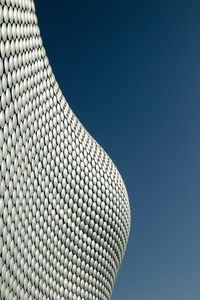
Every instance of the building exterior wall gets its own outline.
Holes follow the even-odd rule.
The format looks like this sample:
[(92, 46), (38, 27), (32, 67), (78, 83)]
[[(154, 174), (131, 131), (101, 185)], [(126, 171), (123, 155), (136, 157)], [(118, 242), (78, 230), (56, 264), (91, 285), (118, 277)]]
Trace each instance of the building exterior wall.
[(72, 111), (59, 88), (51, 69), (42, 43), (35, 13), (34, 1), (29, 0), (0, 0), (0, 93), (1, 97), (0, 108), (0, 189), (0, 285), (1, 299), (110, 299), (117, 272), (123, 257), (127, 242), (130, 228), (130, 209), (127, 193), (122, 179), (110, 158), (84, 128)]

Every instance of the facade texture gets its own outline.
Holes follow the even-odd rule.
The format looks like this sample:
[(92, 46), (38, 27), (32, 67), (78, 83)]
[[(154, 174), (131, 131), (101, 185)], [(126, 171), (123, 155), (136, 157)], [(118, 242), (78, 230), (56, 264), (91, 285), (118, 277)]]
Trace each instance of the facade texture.
[(112, 161), (100, 146), (87, 132), (69, 107), (59, 88), (51, 69), (43, 47), (35, 13), (34, 1), (30, 0), (0, 0), (0, 93), (1, 97), (0, 108), (0, 287), (1, 299), (11, 300), (32, 299), (110, 299), (113, 286), (127, 243), (130, 226), (130, 211), (127, 193), (122, 179)]

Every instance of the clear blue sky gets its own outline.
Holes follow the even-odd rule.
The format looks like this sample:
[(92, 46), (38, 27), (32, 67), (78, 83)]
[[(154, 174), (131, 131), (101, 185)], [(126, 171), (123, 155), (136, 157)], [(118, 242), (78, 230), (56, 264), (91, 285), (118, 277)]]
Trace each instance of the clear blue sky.
[(35, 0), (41, 33), (49, 59), (58, 82), (72, 109), (87, 129), (113, 159), (124, 179), (130, 199), (132, 215), (132, 227), (126, 254), (116, 281), (111, 300), (200, 300), (200, 294), (200, 1), (171, 0), (145, 1), (122, 0), (108, 1), (87, 1)]

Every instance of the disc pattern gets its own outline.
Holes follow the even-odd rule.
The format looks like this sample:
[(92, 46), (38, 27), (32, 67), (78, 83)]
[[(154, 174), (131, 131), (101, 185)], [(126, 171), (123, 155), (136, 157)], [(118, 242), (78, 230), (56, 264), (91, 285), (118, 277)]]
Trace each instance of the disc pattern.
[(26, 299), (90, 299), (110, 299), (113, 286), (127, 243), (130, 227), (130, 211), (127, 193), (122, 179), (110, 158), (85, 129), (69, 107), (61, 92), (53, 74), (41, 39), (33, 0), (1, 0), (0, 9), (0, 93), (1, 97), (0, 108), (0, 287), (1, 299), (11, 300)]

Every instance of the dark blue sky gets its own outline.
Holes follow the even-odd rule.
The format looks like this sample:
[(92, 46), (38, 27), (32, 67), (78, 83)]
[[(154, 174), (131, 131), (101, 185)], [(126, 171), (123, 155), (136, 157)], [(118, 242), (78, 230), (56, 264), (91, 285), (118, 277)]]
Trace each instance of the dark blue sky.
[(104, 1), (69, 1), (53, 0), (43, 1), (35, 1), (42, 38), (51, 64), (57, 80), (72, 109), (86, 128), (108, 153), (118, 168), (124, 179), (130, 199), (132, 214), (132, 226), (127, 250), (113, 291), (112, 300), (200, 300), (200, 294), (200, 117), (200, 1), (150, 1), (130, 1), (126, 0)]

